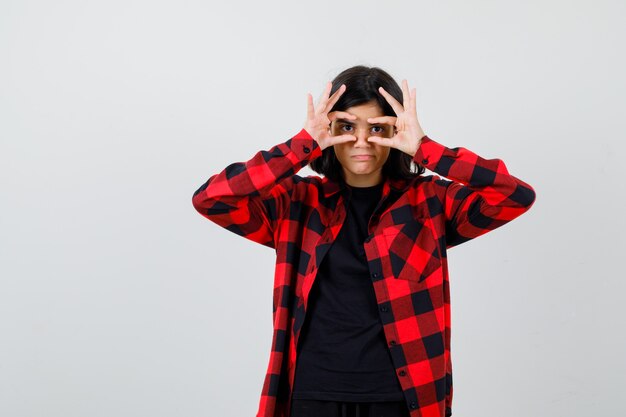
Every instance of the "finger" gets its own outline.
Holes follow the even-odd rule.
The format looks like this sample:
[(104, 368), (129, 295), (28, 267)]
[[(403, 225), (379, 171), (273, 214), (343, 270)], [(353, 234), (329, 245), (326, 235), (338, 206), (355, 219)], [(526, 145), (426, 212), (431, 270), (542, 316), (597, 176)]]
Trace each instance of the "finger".
[(332, 146), (336, 144), (338, 144), (350, 142), (354, 142), (357, 140), (356, 136), (352, 135), (341, 135), (337, 136), (332, 136), (328, 138), (328, 146)]
[(414, 87), (411, 92), (411, 96), (410, 107), (412, 112), (415, 113), (416, 113), (416, 90)]
[(375, 143), (384, 146), (391, 147), (395, 147), (395, 140), (393, 140), (397, 137), (395, 136), (391, 138), (384, 138), (373, 136), (367, 137), (367, 141), (371, 143)]
[(325, 110), (326, 112), (330, 111), (335, 104), (339, 99), (341, 95), (345, 92), (346, 88), (345, 84), (342, 84), (335, 92), (330, 98), (329, 101), (326, 106)]
[(328, 97), (330, 93), (332, 86), (332, 84), (329, 80), (326, 84), (324, 91), (321, 96), (319, 102), (318, 100), (317, 110), (324, 109), (326, 106), (327, 101), (328, 103)]
[(406, 79), (405, 78), (402, 82), (403, 102), (403, 108), (405, 109), (409, 109), (410, 105), (410, 96), (408, 87), (408, 83)]
[(396, 115), (400, 115), (404, 110), (401, 104), (382, 87), (379, 87), (379, 91), (391, 106), (394, 111)]
[(386, 124), (395, 125), (397, 118), (398, 117), (390, 116), (381, 116), (379, 117), (369, 118), (366, 120), (370, 123), (382, 123)]
[(334, 111), (329, 113), (328, 112), (328, 117), (331, 122), (339, 118), (346, 119), (355, 119), (358, 117), (357, 116), (347, 112), (343, 111)]
[(312, 95), (309, 93), (307, 93), (307, 116), (308, 120), (310, 120), (314, 118), (314, 108)]

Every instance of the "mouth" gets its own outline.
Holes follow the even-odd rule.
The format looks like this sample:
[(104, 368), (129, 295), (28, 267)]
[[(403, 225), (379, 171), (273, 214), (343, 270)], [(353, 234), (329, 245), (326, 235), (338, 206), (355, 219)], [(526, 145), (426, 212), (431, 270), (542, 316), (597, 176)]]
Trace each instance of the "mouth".
[(373, 159), (374, 157), (373, 155), (365, 154), (361, 154), (359, 155), (355, 155), (351, 156), (351, 158), (359, 160), (364, 160)]

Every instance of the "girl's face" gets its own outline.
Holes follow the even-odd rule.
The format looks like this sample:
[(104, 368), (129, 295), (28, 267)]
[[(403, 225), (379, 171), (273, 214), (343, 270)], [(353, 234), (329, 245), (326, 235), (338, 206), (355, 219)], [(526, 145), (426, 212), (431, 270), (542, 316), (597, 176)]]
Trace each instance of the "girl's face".
[(371, 124), (367, 123), (367, 118), (385, 116), (382, 110), (376, 101), (360, 105), (351, 107), (345, 110), (358, 118), (353, 120), (339, 119), (332, 122), (331, 131), (333, 135), (349, 134), (357, 137), (356, 141), (333, 145), (336, 156), (341, 165), (346, 183), (351, 186), (360, 187), (365, 187), (377, 185), (382, 181), (382, 168), (390, 152), (390, 148), (366, 141), (368, 136), (390, 137), (393, 133), (393, 127), (385, 124)]

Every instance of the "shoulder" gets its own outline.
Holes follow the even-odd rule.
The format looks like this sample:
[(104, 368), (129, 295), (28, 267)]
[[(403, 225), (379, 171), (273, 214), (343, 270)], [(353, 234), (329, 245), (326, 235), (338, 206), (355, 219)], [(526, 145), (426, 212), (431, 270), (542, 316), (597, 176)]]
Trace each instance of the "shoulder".
[(427, 189), (441, 188), (445, 188), (448, 182), (444, 179), (437, 175), (417, 175), (410, 179), (397, 180), (392, 182), (392, 186), (398, 189), (411, 190)]
[(334, 189), (338, 188), (337, 184), (324, 177), (317, 176), (317, 175), (302, 176), (295, 174), (286, 178), (279, 182), (273, 187), (272, 192), (273, 196), (288, 196), (292, 199), (300, 200), (304, 197), (316, 193), (321, 196), (330, 192)]
[(445, 200), (447, 191), (450, 185), (454, 183), (454, 182), (435, 174), (431, 175), (419, 175), (407, 181), (404, 191), (410, 195), (409, 198), (416, 201), (422, 201), (427, 200), (433, 203), (435, 199), (442, 203)]
[(434, 189), (446, 189), (453, 181), (447, 179), (440, 176), (436, 174), (430, 175), (421, 175), (411, 180), (410, 183), (412, 188), (425, 187), (430, 187)]

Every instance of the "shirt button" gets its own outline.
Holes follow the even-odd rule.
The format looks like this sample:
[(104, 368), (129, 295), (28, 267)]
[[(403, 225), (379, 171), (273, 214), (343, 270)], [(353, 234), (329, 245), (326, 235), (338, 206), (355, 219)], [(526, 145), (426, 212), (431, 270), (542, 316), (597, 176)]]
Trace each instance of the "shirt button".
[(400, 376), (404, 376), (406, 375), (406, 371), (405, 370), (401, 370), (400, 372), (399, 370), (399, 374)]
[(422, 164), (428, 164), (429, 160), (428, 159), (424, 159), (420, 162), (422, 162)]
[(366, 243), (370, 242), (372, 239), (372, 235), (368, 235), (365, 240)]
[(389, 311), (388, 310), (388, 307), (386, 306), (381, 306), (380, 309), (380, 311), (385, 312)]
[(392, 340), (389, 342), (390, 346), (394, 346), (396, 345), (396, 341), (394, 340)]
[(310, 148), (306, 146), (303, 147), (303, 152), (308, 154), (309, 152), (310, 154)]
[(410, 403), (410, 407), (413, 409), (417, 408), (417, 405), (415, 401), (413, 401)]
[(378, 278), (379, 276), (380, 275), (376, 272), (374, 272), (373, 274), (372, 272), (372, 277), (374, 278)]

